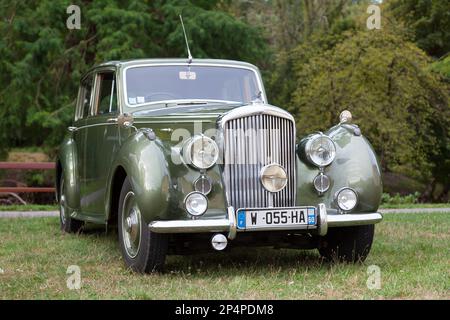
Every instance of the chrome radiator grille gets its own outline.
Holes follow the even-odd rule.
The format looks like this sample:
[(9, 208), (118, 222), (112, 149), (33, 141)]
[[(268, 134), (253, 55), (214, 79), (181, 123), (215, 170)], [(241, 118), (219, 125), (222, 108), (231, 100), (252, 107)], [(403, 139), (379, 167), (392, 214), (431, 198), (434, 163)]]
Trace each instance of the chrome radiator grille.
[[(224, 181), (228, 204), (236, 209), (243, 208), (286, 207), (295, 205), (296, 174), (295, 169), (295, 126), (292, 120), (277, 116), (266, 114), (251, 115), (229, 120), (223, 124), (224, 136)], [(275, 163), (283, 166), (288, 176), (288, 182), (284, 189), (276, 193), (270, 193), (263, 187), (260, 181), (260, 172), (263, 167)]]

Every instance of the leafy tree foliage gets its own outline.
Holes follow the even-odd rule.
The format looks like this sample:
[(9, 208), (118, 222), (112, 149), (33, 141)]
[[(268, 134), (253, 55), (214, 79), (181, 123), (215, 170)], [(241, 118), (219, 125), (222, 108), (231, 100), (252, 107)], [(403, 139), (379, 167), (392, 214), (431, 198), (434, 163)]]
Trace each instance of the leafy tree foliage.
[(384, 170), (399, 172), (412, 176), (429, 179), (432, 172), (444, 169), (444, 163), (437, 159), (443, 159), (448, 153), (450, 118), (447, 92), (436, 75), (429, 71), (429, 58), (413, 44), (404, 40), (401, 36), (384, 31), (360, 31), (345, 34), (346, 38), (332, 48), (314, 56), (305, 66), (302, 59), (295, 61), (297, 86), (290, 109), (297, 117), (300, 134), (304, 134), (318, 130), (323, 130), (337, 122), (337, 115), (344, 109), (350, 109), (354, 115), (355, 122), (361, 125), (365, 134), (374, 145), (379, 156)]
[(450, 51), (450, 1), (444, 0), (392, 0), (388, 2), (389, 8), (397, 19), (405, 23), (408, 28), (410, 28), (414, 36), (414, 39), (418, 46), (432, 56), (439, 57), (446, 54)]
[[(282, 39), (277, 48), (276, 62), (273, 67), (272, 74), (269, 80), (269, 96), (274, 104), (288, 106), (292, 103), (292, 95), (295, 91), (296, 77), (294, 70), (294, 59), (297, 63), (297, 69), (301, 60), (304, 65), (308, 63), (309, 59), (323, 51), (332, 48), (342, 37), (342, 33), (347, 30), (354, 30), (356, 26), (353, 12), (361, 8), (358, 1), (347, 0), (331, 1), (321, 0), (317, 1), (311, 0), (294, 0), (288, 1), (278, 0), (277, 4), (279, 16), (277, 23), (279, 31), (276, 37)], [(282, 30), (292, 30), (286, 35)]]
[[(80, 77), (91, 65), (108, 60), (151, 57), (186, 57), (186, 51), (178, 15), (182, 13), (189, 37), (192, 54), (199, 58), (223, 58), (250, 61), (262, 69), (271, 103), (289, 110), (296, 116), (300, 135), (336, 124), (336, 117), (342, 109), (350, 109), (379, 154), (384, 170), (420, 178), (429, 183), (429, 194), (435, 193), (438, 185), (443, 186), (441, 194), (448, 193), (450, 172), (450, 154), (448, 93), (450, 86), (449, 62), (450, 30), (450, 2), (440, 0), (385, 0), (382, 6), (382, 31), (367, 31), (366, 26), (368, 0), (274, 0), (260, 1), (238, 0), (86, 0), (36, 1), (0, 0), (0, 158), (6, 149), (17, 146), (45, 146), (52, 151), (60, 141), (72, 118), (74, 101)], [(81, 30), (67, 30), (66, 25), (66, 8), (73, 3), (81, 7)], [(440, 59), (433, 62), (426, 54)]]
[[(218, 1), (193, 0), (143, 1), (132, 0), (68, 1), (22, 1), (0, 0), (2, 16), (0, 23), (0, 150), (15, 146), (32, 145), (56, 146), (61, 140), (73, 114), (73, 107), (80, 76), (92, 65), (108, 60), (135, 58), (170, 57), (183, 57), (187, 56), (178, 14), (183, 14), (194, 57), (203, 58), (207, 57), (236, 59), (264, 65), (267, 58), (267, 48), (257, 29), (223, 11), (215, 10)], [(81, 7), (81, 30), (67, 30), (66, 25), (66, 8), (73, 3)]]

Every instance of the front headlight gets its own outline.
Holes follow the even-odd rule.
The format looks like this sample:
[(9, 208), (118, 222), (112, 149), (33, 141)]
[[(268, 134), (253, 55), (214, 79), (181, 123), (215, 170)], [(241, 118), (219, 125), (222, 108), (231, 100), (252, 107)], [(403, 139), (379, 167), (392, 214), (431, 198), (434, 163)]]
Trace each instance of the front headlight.
[(197, 168), (203, 170), (207, 169), (211, 167), (217, 162), (219, 155), (219, 150), (217, 144), (210, 138), (203, 135), (197, 135), (190, 139), (186, 146), (183, 149), (183, 154), (187, 163), (192, 165)]
[(327, 136), (322, 134), (317, 134), (310, 138), (306, 144), (305, 148), (305, 152), (307, 157), (310, 162), (319, 167), (323, 167), (328, 165), (332, 163), (335, 158), (336, 154), (336, 150), (334, 142)]

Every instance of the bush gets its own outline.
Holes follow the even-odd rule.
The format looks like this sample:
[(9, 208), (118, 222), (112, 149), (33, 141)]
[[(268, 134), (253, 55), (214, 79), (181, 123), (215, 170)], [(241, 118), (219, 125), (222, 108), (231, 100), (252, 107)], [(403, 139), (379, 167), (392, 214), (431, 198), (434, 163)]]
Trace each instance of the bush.
[(383, 193), (382, 195), (381, 204), (384, 205), (393, 205), (410, 204), (414, 204), (418, 203), (418, 198), (419, 200), (420, 193), (416, 192), (414, 194), (410, 194), (405, 196), (401, 196), (401, 195), (397, 193), (393, 196), (387, 193)]

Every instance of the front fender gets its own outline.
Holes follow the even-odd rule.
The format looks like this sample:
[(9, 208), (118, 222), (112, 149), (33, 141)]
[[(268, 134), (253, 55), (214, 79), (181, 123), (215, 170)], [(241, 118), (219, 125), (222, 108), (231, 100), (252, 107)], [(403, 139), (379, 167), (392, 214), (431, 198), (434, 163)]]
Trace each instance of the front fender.
[[(171, 190), (170, 175), (169, 165), (167, 160), (163, 143), (158, 139), (151, 141), (141, 132), (137, 132), (124, 141), (114, 163), (113, 168), (118, 168), (120, 165), (125, 171), (130, 180), (134, 192), (143, 218), (146, 223), (158, 219), (165, 218), (169, 210)], [(112, 185), (111, 176), (108, 186)]]
[(302, 205), (317, 204), (321, 202), (326, 204), (327, 208), (338, 209), (334, 201), (335, 193), (344, 187), (351, 187), (358, 193), (358, 203), (353, 212), (363, 213), (364, 212), (376, 212), (381, 201), (382, 189), (381, 171), (375, 154), (372, 147), (365, 137), (360, 134), (359, 128), (351, 125), (339, 125), (330, 129), (326, 134), (335, 142), (336, 148), (336, 157), (332, 164), (324, 169), (324, 173), (330, 177), (331, 180), (330, 189), (321, 196), (315, 191), (312, 182), (314, 178), (319, 172), (317, 168), (298, 157), (297, 159), (298, 177), (297, 202)]

